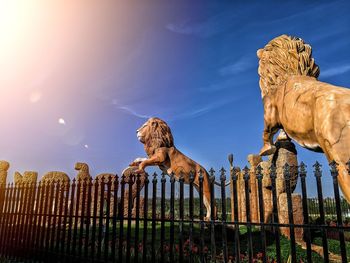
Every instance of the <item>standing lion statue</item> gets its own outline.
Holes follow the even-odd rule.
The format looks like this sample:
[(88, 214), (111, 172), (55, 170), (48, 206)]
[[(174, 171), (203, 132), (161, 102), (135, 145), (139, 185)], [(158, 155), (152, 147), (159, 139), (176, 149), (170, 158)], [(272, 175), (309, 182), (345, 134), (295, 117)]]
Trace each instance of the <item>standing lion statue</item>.
[(350, 177), (348, 173), (346, 163), (350, 157), (350, 89), (336, 86), (316, 80), (321, 72), (313, 59), (311, 46), (307, 44), (300, 38), (283, 35), (270, 41), (264, 48), (257, 51), (259, 62), (258, 72), (260, 76), (259, 82), (264, 106), (264, 117), (263, 146), (259, 155), (271, 155), (275, 150), (273, 143), (273, 136), (279, 129), (283, 129), (287, 136), (294, 140), (307, 149), (318, 152), (324, 152), (329, 162), (334, 161), (338, 164), (339, 184), (346, 199), (350, 204)]
[[(144, 172), (144, 169), (148, 166), (153, 166), (157, 165), (163, 172), (169, 175), (173, 173), (177, 181), (181, 175), (184, 177), (184, 183), (190, 183), (190, 173), (194, 172), (194, 181), (193, 183), (196, 189), (199, 190), (199, 175), (203, 174), (203, 196), (204, 194), (203, 202), (207, 212), (206, 215), (206, 220), (209, 220), (211, 213), (210, 201), (211, 201), (209, 177), (208, 173), (202, 166), (180, 152), (174, 145), (173, 137), (170, 129), (166, 122), (158, 118), (151, 118), (137, 130), (137, 136), (140, 142), (144, 144), (144, 148), (148, 156), (148, 159), (137, 159), (129, 166), (138, 166), (138, 172)], [(216, 211), (214, 211), (214, 215), (216, 218)]]

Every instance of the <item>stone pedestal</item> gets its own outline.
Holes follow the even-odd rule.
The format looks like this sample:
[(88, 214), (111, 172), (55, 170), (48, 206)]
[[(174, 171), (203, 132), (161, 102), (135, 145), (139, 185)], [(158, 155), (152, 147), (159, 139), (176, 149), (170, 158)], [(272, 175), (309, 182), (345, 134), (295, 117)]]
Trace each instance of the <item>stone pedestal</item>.
[[(65, 203), (68, 202), (67, 198), (64, 194), (63, 200), (60, 200), (61, 195), (61, 191), (65, 191), (69, 185), (70, 179), (68, 175), (66, 173), (58, 171), (50, 171), (44, 175), (40, 181), (43, 186), (44, 183), (49, 184), (51, 184), (55, 182), (59, 182), (60, 184), (60, 191), (58, 196), (59, 196), (57, 207), (60, 207), (61, 203), (62, 202), (63, 202), (62, 207), (64, 207)], [(44, 198), (45, 202), (50, 199), (50, 195), (54, 195), (55, 194), (50, 192), (52, 191), (48, 191), (49, 196), (46, 196), (45, 192), (44, 194)], [(52, 209), (54, 209), (55, 203), (52, 204)]]
[(275, 145), (277, 149), (275, 154), (272, 159), (276, 167), (277, 178), (276, 179), (277, 197), (280, 194), (285, 192), (285, 183), (283, 167), (287, 162), (290, 167), (291, 189), (292, 193), (296, 187), (298, 176), (298, 172), (297, 168), (298, 164), (297, 157), (297, 153), (294, 144), (289, 140), (276, 141)]
[[(124, 217), (128, 217), (128, 212), (129, 206), (131, 206), (131, 213), (133, 218), (136, 214), (136, 206), (137, 186), (137, 182), (136, 184), (137, 178), (135, 172), (138, 168), (132, 166), (127, 168), (123, 171), (123, 175), (125, 176), (125, 182), (124, 203), (123, 213)], [(144, 173), (140, 175), (140, 179), (139, 192), (143, 189), (147, 175), (148, 174)], [(143, 206), (143, 199), (140, 195), (140, 207), (139, 212), (140, 216), (142, 216), (144, 211)], [(132, 201), (129, 205), (129, 191), (131, 190)]]
[(9, 163), (6, 161), (0, 161), (0, 211), (1, 211), (5, 196), (5, 192), (7, 176), (7, 172), (9, 168)]
[(32, 184), (37, 182), (38, 173), (33, 171), (25, 171), (23, 175), (23, 177), (19, 172), (15, 172), (14, 176), (14, 180), (15, 186), (18, 186), (22, 184)]
[(250, 165), (250, 204), (251, 218), (251, 222), (255, 223), (259, 222), (259, 212), (258, 193), (258, 184), (256, 176), (256, 169), (258, 165), (262, 160), (261, 156), (252, 154), (250, 154), (247, 159)]
[[(108, 187), (108, 183), (110, 179), (111, 181), (111, 187), (110, 204), (110, 208), (109, 206), (110, 212), (110, 216), (113, 216), (114, 202), (114, 180), (116, 180), (115, 175), (116, 174), (109, 173), (103, 173), (98, 175), (95, 179), (95, 183), (97, 183), (100, 185), (103, 181), (105, 185), (104, 190), (104, 196), (103, 205), (105, 210), (107, 207)], [(97, 200), (93, 200), (94, 202), (96, 201), (97, 203), (97, 214), (99, 214), (100, 208), (101, 203), (100, 196), (101, 187), (98, 187), (98, 192), (97, 196), (98, 196)], [(93, 212), (93, 204), (91, 204), (91, 215)], [(94, 187), (92, 190), (92, 197), (94, 194)]]
[[(297, 194), (293, 194), (291, 195), (292, 199), (293, 215), (294, 224), (303, 224), (303, 217), (302, 200), (301, 195)], [(288, 209), (287, 194), (285, 193), (281, 193), (278, 200), (279, 212), (279, 223), (284, 224), (289, 224), (289, 213)], [(295, 237), (296, 241), (302, 241), (303, 237), (303, 229), (301, 228), (295, 228)], [(288, 238), (290, 238), (290, 231), (289, 227), (281, 227), (280, 230), (281, 234), (287, 237)]]
[[(81, 185), (80, 192), (76, 194), (78, 195), (79, 193), (79, 214), (81, 214), (82, 209), (82, 205), (84, 205), (85, 209), (85, 211), (86, 211), (88, 199), (87, 196), (84, 196), (83, 195), (83, 186), (87, 186), (85, 185), (92, 179), (89, 172), (89, 168), (88, 164), (80, 162), (77, 162), (75, 165), (75, 170), (79, 171), (76, 177), (77, 182), (76, 180), (77, 185), (80, 181), (80, 187)], [(84, 204), (83, 203), (83, 199), (85, 199), (85, 200)], [(87, 191), (86, 190), (86, 195), (87, 195)]]
[(0, 161), (0, 187), (5, 187), (7, 180), (7, 172), (9, 168), (10, 165), (9, 164), (7, 161)]

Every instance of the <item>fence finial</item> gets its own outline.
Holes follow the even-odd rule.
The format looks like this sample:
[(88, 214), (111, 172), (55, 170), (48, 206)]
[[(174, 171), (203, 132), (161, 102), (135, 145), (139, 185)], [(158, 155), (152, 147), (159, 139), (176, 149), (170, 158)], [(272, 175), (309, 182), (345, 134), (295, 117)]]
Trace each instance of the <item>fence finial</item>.
[(334, 160), (330, 162), (329, 165), (331, 169), (330, 168), (331, 176), (333, 177), (337, 177), (338, 175), (337, 165), (339, 165), (334, 161), (336, 160)]
[(222, 181), (226, 181), (226, 174), (225, 176), (226, 171), (223, 166), (220, 170), (220, 180)]
[(300, 177), (306, 177), (307, 172), (306, 171), (306, 166), (302, 161), (299, 166), (299, 173)]
[(244, 172), (244, 180), (249, 180), (250, 178), (249, 172), (250, 170), (246, 165), (243, 170)]
[(322, 165), (317, 161), (316, 162), (313, 166), (314, 168), (314, 174), (316, 177), (320, 177), (322, 176), (322, 172), (321, 169)]
[(258, 180), (262, 179), (263, 177), (263, 172), (262, 174), (263, 169), (259, 163), (258, 166), (256, 168), (256, 176)]
[(287, 163), (285, 163), (283, 167), (283, 171), (285, 179), (288, 180), (290, 179), (290, 165)]
[(189, 176), (190, 183), (192, 183), (194, 180), (194, 171), (190, 171)]
[(199, 182), (203, 182), (204, 178), (202, 170), (200, 170), (199, 173)]

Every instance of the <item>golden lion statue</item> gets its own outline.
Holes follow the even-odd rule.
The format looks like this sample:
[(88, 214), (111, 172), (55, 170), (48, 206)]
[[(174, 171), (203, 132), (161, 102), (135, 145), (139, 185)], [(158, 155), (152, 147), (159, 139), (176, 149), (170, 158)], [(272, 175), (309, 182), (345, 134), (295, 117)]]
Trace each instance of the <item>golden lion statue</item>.
[(320, 71), (313, 58), (311, 46), (299, 38), (282, 35), (270, 41), (264, 48), (257, 51), (259, 62), (258, 72), (260, 76), (259, 82), (264, 106), (264, 119), (263, 146), (259, 155), (271, 155), (275, 150), (273, 143), (273, 136), (279, 129), (283, 129), (287, 136), (293, 139), (303, 147), (318, 152), (324, 152), (329, 162), (334, 161), (338, 163), (339, 184), (347, 201), (350, 202), (350, 176), (347, 171), (346, 164), (350, 157), (350, 89), (339, 87), (316, 80)]
[[(170, 129), (166, 122), (158, 118), (151, 118), (137, 130), (137, 136), (140, 142), (144, 144), (144, 148), (148, 156), (148, 159), (137, 159), (129, 166), (138, 166), (138, 172), (144, 173), (144, 169), (148, 166), (153, 166), (157, 165), (163, 172), (170, 175), (172, 172), (177, 180), (183, 175), (185, 184), (190, 182), (190, 173), (194, 172), (194, 186), (199, 192), (199, 178), (200, 172), (203, 176), (203, 196), (204, 194), (203, 203), (207, 210), (206, 219), (207, 221), (210, 217), (211, 213), (210, 200), (210, 191), (209, 176), (206, 170), (200, 165), (179, 151), (174, 145), (173, 137)], [(214, 211), (214, 215), (216, 216), (216, 211)]]

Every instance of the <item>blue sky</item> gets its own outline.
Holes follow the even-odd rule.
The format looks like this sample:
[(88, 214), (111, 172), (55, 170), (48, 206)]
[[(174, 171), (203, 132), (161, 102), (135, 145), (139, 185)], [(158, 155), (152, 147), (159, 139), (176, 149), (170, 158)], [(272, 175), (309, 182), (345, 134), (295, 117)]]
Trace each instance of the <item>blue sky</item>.
[[(263, 109), (258, 82), (256, 50), (262, 47), (271, 39), (284, 33), (300, 37), (312, 46), (315, 59), (321, 70), (319, 79), (336, 85), (350, 87), (349, 73), (350, 69), (350, 3), (346, 1), (273, 1), (198, 2), (153, 2), (116, 5), (114, 1), (107, 1), (103, 4), (87, 4), (82, 0), (73, 6), (42, 4), (42, 8), (34, 10), (32, 16), (25, 13), (31, 27), (23, 24), (14, 45), (8, 45), (6, 51), (0, 52), (0, 57), (5, 58), (1, 64), (3, 75), (0, 79), (0, 94), (5, 102), (1, 107), (2, 125), (2, 135), (0, 139), (1, 158), (11, 162), (11, 174), (15, 171), (35, 170), (42, 174), (51, 170), (65, 170), (72, 178), (76, 173), (73, 166), (77, 161), (89, 163), (93, 175), (103, 172), (120, 173), (123, 168), (136, 157), (145, 156), (142, 144), (137, 141), (136, 130), (149, 116), (157, 116), (167, 121), (172, 130), (176, 146), (183, 152), (209, 169), (213, 167), (217, 170), (222, 166), (228, 167), (227, 155), (233, 152), (236, 165), (245, 166), (247, 154), (258, 153), (262, 145)], [(321, 155), (298, 147), (299, 159), (310, 165), (317, 160), (326, 165), (326, 159)], [(0, 20), (0, 31), (12, 32), (12, 20)], [(14, 7), (13, 16), (21, 16)], [(59, 118), (65, 119), (65, 124), (58, 123)], [(326, 182), (331, 183), (330, 176), (326, 176)], [(309, 188), (313, 195), (315, 189)]]

